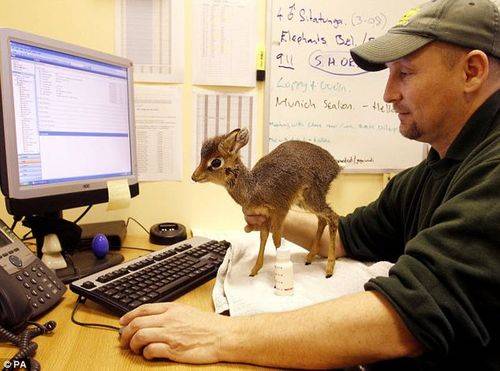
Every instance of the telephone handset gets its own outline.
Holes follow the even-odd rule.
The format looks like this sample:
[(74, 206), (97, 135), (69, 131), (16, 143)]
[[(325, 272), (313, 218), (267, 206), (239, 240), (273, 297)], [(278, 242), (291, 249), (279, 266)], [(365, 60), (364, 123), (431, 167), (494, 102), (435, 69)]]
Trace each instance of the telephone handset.
[(53, 272), (27, 248), (24, 244), (7, 226), (4, 222), (0, 219), (0, 326), (13, 330), (20, 329), (25, 325), (26, 321), (33, 319), (56, 305), (66, 290), (65, 286)]

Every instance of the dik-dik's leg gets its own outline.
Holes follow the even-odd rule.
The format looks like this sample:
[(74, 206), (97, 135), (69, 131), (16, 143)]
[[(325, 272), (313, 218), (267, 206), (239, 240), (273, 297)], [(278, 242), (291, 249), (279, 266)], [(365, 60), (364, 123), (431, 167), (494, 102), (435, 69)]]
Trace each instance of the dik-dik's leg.
[(312, 263), (313, 258), (319, 253), (319, 242), (323, 233), (325, 227), (327, 223), (326, 219), (320, 216), (317, 216), (318, 220), (318, 225), (317, 229), (316, 234), (312, 243), (311, 249), (306, 258), (306, 263), (304, 264), (308, 265)]
[(281, 245), (281, 241), (283, 229), (283, 223), (285, 218), (287, 214), (287, 212), (276, 213), (275, 211), (275, 214), (271, 216), (271, 222), (270, 222), (273, 241), (274, 244), (277, 250)]
[(332, 276), (334, 268), (336, 256), (335, 255), (335, 238), (338, 227), (339, 217), (333, 210), (328, 220), (328, 223), (330, 235), (327, 264), (326, 269), (326, 279)]
[(256, 262), (254, 266), (251, 271), (250, 276), (255, 276), (261, 268), (263, 265), (264, 251), (265, 247), (268, 237), (269, 233), (269, 229), (264, 229), (260, 231), (260, 247), (258, 257)]

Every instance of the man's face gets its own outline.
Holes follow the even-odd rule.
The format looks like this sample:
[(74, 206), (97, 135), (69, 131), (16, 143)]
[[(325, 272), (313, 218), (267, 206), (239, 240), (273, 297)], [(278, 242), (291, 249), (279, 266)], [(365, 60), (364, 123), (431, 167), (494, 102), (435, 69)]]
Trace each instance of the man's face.
[(432, 43), (405, 57), (393, 62), (386, 63), (389, 69), (389, 77), (384, 95), (384, 101), (392, 103), (400, 121), (399, 133), (408, 138), (432, 144), (440, 143), (452, 130), (461, 103), (460, 76), (460, 64), (451, 68), (444, 63), (443, 55), (438, 43)]

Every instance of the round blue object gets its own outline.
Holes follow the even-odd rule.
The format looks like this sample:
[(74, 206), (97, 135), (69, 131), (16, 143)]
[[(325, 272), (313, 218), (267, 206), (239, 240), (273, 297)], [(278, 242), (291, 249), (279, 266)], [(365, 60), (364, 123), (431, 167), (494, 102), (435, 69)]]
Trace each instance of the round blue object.
[(95, 256), (99, 259), (101, 259), (105, 257), (109, 250), (109, 242), (107, 238), (104, 234), (96, 234), (93, 239), (92, 242), (92, 250)]

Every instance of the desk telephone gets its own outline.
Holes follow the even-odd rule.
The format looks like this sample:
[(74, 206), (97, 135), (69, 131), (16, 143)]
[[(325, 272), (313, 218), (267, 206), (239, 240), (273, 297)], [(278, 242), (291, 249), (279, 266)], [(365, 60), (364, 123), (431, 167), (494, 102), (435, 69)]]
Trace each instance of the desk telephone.
[(28, 320), (33, 319), (56, 305), (66, 290), (65, 286), (53, 272), (27, 248), (24, 244), (7, 226), (4, 222), (0, 220), (0, 326), (15, 331), (23, 328)]

